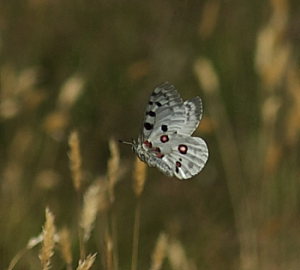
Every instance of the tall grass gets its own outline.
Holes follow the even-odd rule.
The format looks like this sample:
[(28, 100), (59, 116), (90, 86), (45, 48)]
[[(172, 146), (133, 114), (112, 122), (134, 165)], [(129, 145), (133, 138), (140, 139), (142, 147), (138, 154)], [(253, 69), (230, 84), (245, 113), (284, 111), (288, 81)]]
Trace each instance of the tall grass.
[[(216, 127), (215, 132), (221, 152), (222, 158), (235, 215), (236, 224), (239, 235), (241, 269), (296, 269), (294, 262), (289, 261), (291, 258), (289, 252), (285, 252), (281, 249), (292, 244), (286, 232), (291, 229), (287, 220), (293, 220), (292, 216), (297, 214), (298, 208), (295, 203), (299, 197), (299, 188), (294, 189), (297, 181), (297, 170), (283, 172), (286, 165), (295, 161), (296, 155), (287, 156), (288, 150), (298, 145), (298, 140), (291, 133), (299, 135), (297, 123), (299, 93), (298, 82), (294, 81), (291, 92), (291, 79), (299, 78), (299, 73), (295, 76), (295, 62), (293, 58), (293, 49), (290, 42), (285, 36), (289, 15), (288, 1), (270, 1), (272, 10), (269, 21), (258, 31), (255, 55), (255, 68), (260, 80), (261, 93), (260, 98), (260, 129), (254, 143), (249, 135), (249, 144), (242, 144), (243, 150), (238, 144), (236, 138), (220, 93), (221, 84), (211, 61), (200, 57), (195, 63), (194, 70), (201, 86), (204, 91), (211, 118)], [(293, 102), (287, 106), (286, 95), (290, 97)], [(289, 121), (292, 114), (295, 121)]]
[[(81, 214), (78, 218), (78, 236), (71, 239), (70, 231), (65, 226), (57, 232), (54, 215), (47, 207), (45, 210), (45, 222), (40, 235), (29, 240), (28, 245), (14, 256), (11, 261), (8, 268), (10, 270), (16, 269), (18, 264), (22, 265), (22, 260), (24, 260), (30, 250), (39, 245), (41, 246), (40, 250), (37, 255), (40, 261), (42, 269), (57, 269), (59, 265), (64, 264), (66, 269), (73, 269), (74, 255), (74, 240), (77, 238), (79, 242), (79, 257), (76, 269), (85, 270), (90, 269), (95, 262), (97, 253), (85, 255), (89, 241), (94, 230), (97, 216), (104, 211), (114, 211), (112, 197), (114, 184), (109, 190), (109, 177), (104, 177), (95, 181), (89, 185), (83, 193), (77, 195), (84, 197), (79, 199), (80, 205), (78, 206)], [(191, 269), (188, 265), (187, 259), (181, 244), (174, 239), (169, 242), (168, 237), (165, 233), (161, 233), (158, 238), (151, 257), (151, 261), (150, 270), (157, 270), (161, 269), (165, 258), (169, 258), (170, 264), (173, 269)], [(146, 165), (136, 158), (135, 167), (133, 173), (133, 190), (136, 197), (136, 204), (134, 212), (134, 220), (132, 230), (132, 246), (131, 269), (139, 269), (138, 263), (141, 214), (141, 198), (146, 178)], [(113, 213), (106, 216), (104, 224), (99, 225), (100, 234), (104, 239), (104, 250), (98, 250), (102, 257), (102, 268), (114, 270), (119, 268), (118, 261), (118, 249), (116, 233), (117, 233), (114, 222)], [(81, 183), (77, 181), (79, 178), (74, 176), (80, 169), (78, 160), (81, 160), (79, 145), (78, 133), (72, 132), (69, 139), (70, 145), (70, 150), (69, 154), (70, 162), (70, 168), (73, 178), (77, 180), (73, 182), (76, 193), (80, 192)], [(112, 139), (110, 142), (112, 156), (110, 160), (119, 160), (117, 145)], [(108, 162), (108, 171), (110, 175), (117, 175), (113, 170), (119, 170), (118, 162)], [(36, 251), (30, 251), (34, 254)]]
[[(0, 1), (0, 231), (0, 269), (103, 269), (114, 270), (133, 269), (168, 270), (225, 269), (287, 269), (292, 270), (300, 268), (299, 203), (300, 74), (299, 69), (299, 2), (285, 0), (255, 1), (156, 1), (139, 3), (135, 1), (112, 3), (108, 1), (77, 2), (71, 1)], [(204, 116), (196, 133), (208, 142), (210, 157), (205, 169), (190, 181), (178, 181), (166, 178), (154, 169), (149, 169), (137, 159), (133, 162), (133, 155), (125, 146), (120, 149), (114, 138), (136, 137), (148, 96), (154, 85), (166, 80), (174, 83), (184, 99), (199, 95), (204, 103)]]
[(134, 192), (137, 199), (134, 216), (133, 235), (132, 246), (133, 244), (132, 251), (132, 261), (131, 270), (137, 270), (138, 268), (138, 261), (139, 239), (140, 230), (141, 208), (141, 196), (144, 188), (146, 177), (146, 165), (137, 158), (136, 157), (135, 163), (134, 176), (133, 174), (134, 179), (133, 186)]

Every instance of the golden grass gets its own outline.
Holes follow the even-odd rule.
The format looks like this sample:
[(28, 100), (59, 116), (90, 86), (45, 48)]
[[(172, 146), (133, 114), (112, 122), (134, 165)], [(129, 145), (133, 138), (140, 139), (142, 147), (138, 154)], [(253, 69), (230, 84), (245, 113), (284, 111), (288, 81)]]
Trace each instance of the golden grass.
[(84, 195), (84, 198), (82, 211), (80, 221), (80, 227), (82, 228), (83, 232), (83, 238), (85, 242), (89, 240), (91, 233), (92, 229), (93, 229), (97, 214), (100, 204), (99, 205), (100, 193), (100, 185), (98, 181), (96, 181), (96, 182), (89, 186), (87, 190)]
[(18, 262), (25, 256), (27, 252), (39, 244), (43, 242), (43, 235), (42, 233), (37, 236), (30, 239), (29, 240), (25, 248), (24, 248), (17, 253), (12, 259), (9, 264), (9, 265), (7, 269), (10, 270), (14, 269)]
[(219, 90), (219, 80), (217, 75), (211, 62), (207, 59), (203, 57), (202, 58), (198, 58), (194, 65), (194, 70), (202, 89), (209, 94), (211, 94)]
[(270, 91), (274, 91), (274, 88), (279, 86), (283, 79), (288, 66), (291, 55), (291, 46), (289, 41), (284, 38), (286, 29), (287, 27), (289, 10), (287, 0), (271, 0), (272, 13), (268, 22), (262, 27), (257, 36), (257, 40), (255, 58), (255, 64), (256, 70), (260, 77), (265, 90)]
[(162, 266), (164, 260), (167, 254), (168, 244), (168, 238), (166, 234), (165, 233), (161, 233), (159, 236), (154, 249), (153, 253), (152, 253), (150, 270), (160, 270)]
[[(2, 231), (0, 265), (12, 269), (100, 269), (115, 270), (127, 268), (153, 270), (168, 268), (175, 270), (192, 270), (201, 268), (224, 269), (234, 268), (243, 270), (262, 269), (299, 269), (300, 261), (297, 255), (299, 248), (298, 226), (299, 198), (299, 170), (300, 98), (300, 78), (297, 41), (298, 37), (297, 4), (284, 0), (270, 0), (269, 5), (255, 2), (256, 6), (262, 7), (262, 11), (257, 13), (267, 17), (257, 32), (257, 19), (241, 21), (242, 27), (230, 28), (230, 42), (223, 42), (218, 35), (228, 34), (221, 24), (228, 26), (241, 15), (248, 14), (247, 5), (234, 5), (233, 13), (219, 0), (207, 0), (202, 3), (200, 9), (190, 16), (190, 3), (182, 3), (183, 13), (178, 17), (173, 5), (164, 5), (162, 9), (153, 8), (156, 20), (163, 16), (160, 33), (153, 41), (154, 49), (164, 43), (159, 53), (152, 51), (149, 57), (134, 60), (120, 67), (135, 84), (147, 75), (156, 64), (167, 67), (167, 72), (172, 78), (182, 70), (188, 70), (190, 62), (194, 56), (194, 72), (205, 108), (200, 130), (205, 130), (212, 156), (204, 171), (198, 176), (201, 183), (166, 182), (161, 184), (162, 203), (174, 198), (193, 203), (193, 207), (201, 209), (201, 193), (221, 186), (218, 181), (226, 181), (231, 201), (230, 208), (216, 229), (210, 228), (217, 220), (204, 217), (224, 209), (218, 204), (213, 208), (212, 203), (221, 193), (207, 203), (202, 202), (209, 210), (193, 221), (195, 227), (207, 224), (204, 231), (192, 233), (186, 229), (191, 225), (182, 221), (183, 227), (179, 234), (185, 239), (210, 234), (206, 239), (212, 242), (218, 235), (218, 228), (224, 235), (233, 233), (239, 243), (229, 239), (220, 244), (227, 253), (200, 242), (189, 243), (190, 250), (170, 233), (168, 228), (173, 226), (173, 219), (185, 219), (188, 214), (180, 216), (180, 210), (164, 216), (166, 209), (150, 209), (152, 205), (143, 198), (146, 178), (146, 165), (137, 159), (134, 163), (132, 179), (133, 192), (129, 191), (130, 182), (121, 183), (120, 190), (115, 189), (125, 170), (117, 144), (112, 138), (109, 142), (110, 155), (106, 172), (100, 171), (106, 166), (82, 157), (80, 147), (88, 151), (90, 146), (83, 138), (87, 133), (80, 135), (75, 130), (69, 137), (70, 168), (75, 192), (70, 191), (66, 180), (67, 170), (63, 168), (68, 127), (78, 124), (80, 129), (87, 127), (102, 140), (115, 129), (118, 133), (127, 132), (132, 125), (120, 126), (118, 117), (129, 99), (134, 104), (144, 98), (144, 91), (135, 96), (133, 84), (130, 91), (117, 93), (128, 97), (127, 101), (117, 100), (108, 93), (110, 87), (115, 87), (116, 81), (99, 86), (100, 100), (92, 101), (92, 75), (88, 79), (88, 87), (85, 93), (85, 78), (79, 73), (65, 74), (67, 69), (59, 70), (62, 62), (52, 59), (55, 70), (48, 69), (47, 56), (42, 67), (26, 67), (26, 52), (20, 63), (7, 56), (5, 62), (0, 65), (0, 95), (1, 141), (4, 145), (1, 149), (1, 203)], [(194, 34), (190, 52), (167, 39), (165, 33), (170, 27), (190, 26), (192, 21), (195, 27), (190, 27), (184, 37)], [(25, 14), (39, 23), (39, 13), (47, 22), (47, 2), (31, 0), (30, 8), (17, 13), (21, 21), (28, 21)], [(1, 24), (5, 30), (0, 50), (9, 49), (6, 37), (14, 41), (18, 41), (18, 27), (10, 27), (9, 17), (14, 18), (14, 14), (8, 16), (1, 3)], [(42, 214), (39, 207), (44, 204), (50, 204), (58, 224), (65, 227), (56, 235), (53, 214), (47, 209), (43, 233), (37, 234), (41, 224), (35, 224)], [(169, 236), (162, 234), (141, 250), (143, 235), (149, 231), (160, 230), (161, 222), (172, 226), (165, 229)], [(46, 50), (34, 51), (34, 58), (46, 51), (50, 55), (56, 50), (50, 35), (56, 31), (56, 27), (49, 30)], [(82, 124), (82, 116), (96, 112), (88, 108), (101, 106), (100, 114)], [(186, 189), (189, 184), (193, 190), (199, 187), (199, 197), (189, 198), (180, 194), (179, 185), (184, 186), (184, 194), (198, 194)], [(97, 144), (97, 149), (86, 156), (105, 159), (106, 152)], [(27, 24), (34, 28), (32, 33), (41, 34), (30, 21), (20, 28), (29, 42), (31, 33), (24, 31)], [(244, 33), (245, 29), (254, 31), (244, 34), (251, 43), (247, 44), (239, 37), (234, 37), (236, 29)], [(199, 244), (198, 268), (189, 256)], [(132, 256), (126, 260), (123, 255), (124, 250), (132, 245)], [(182, 76), (182, 83), (187, 83), (189, 89), (193, 89), (193, 80)], [(206, 45), (213, 57), (198, 57), (199, 53), (207, 50)], [(152, 254), (142, 254), (150, 244), (155, 246)], [(181, 25), (180, 18), (188, 18), (189, 25)], [(107, 48), (92, 44), (101, 52), (106, 52)], [(231, 49), (236, 51), (239, 59), (232, 59)], [(255, 65), (244, 68), (246, 58)], [(95, 261), (95, 255), (86, 255), (97, 251), (101, 259)], [(51, 5), (51, 11), (60, 8), (60, 4)], [(224, 55), (230, 56), (228, 63), (223, 63)], [(113, 20), (115, 25), (121, 30), (123, 25)], [(229, 219), (231, 229), (223, 224)], [(152, 227), (143, 226), (150, 219)], [(27, 242), (28, 235), (38, 235)], [(76, 7), (69, 10), (71, 19)], [(75, 196), (77, 204), (69, 206)], [(64, 36), (64, 28), (60, 28), (60, 36)], [(68, 196), (59, 199), (65, 190)], [(174, 67), (170, 67), (168, 58), (174, 63)], [(232, 98), (231, 102), (226, 103), (224, 98)], [(16, 35), (10, 33), (9, 29), (15, 29)], [(155, 178), (149, 186), (154, 189)], [(91, 37), (99, 36), (103, 39), (103, 32)], [(22, 227), (22, 234), (14, 235)], [(34, 36), (34, 41), (38, 44), (38, 36)], [(67, 27), (73, 28), (74, 20)], [(182, 86), (181, 95), (186, 96)], [(104, 175), (99, 181), (98, 173)], [(228, 199), (226, 187), (224, 198)], [(13, 5), (8, 11), (15, 11)], [(170, 51), (167, 44), (173, 44)], [(14, 21), (14, 26), (18, 26), (18, 21)], [(197, 47), (197, 37), (201, 44)], [(57, 80), (67, 77), (63, 82)], [(83, 169), (82, 162), (88, 167)], [(126, 217), (120, 216), (126, 211)], [(246, 50), (247, 56), (241, 54)], [(83, 92), (84, 98), (79, 100)], [(163, 59), (164, 64), (157, 59)]]
[(69, 153), (70, 165), (70, 169), (72, 174), (72, 178), (75, 189), (78, 191), (81, 189), (83, 180), (82, 175), (82, 167), (81, 169), (82, 163), (80, 149), (80, 143), (79, 139), (78, 134), (75, 130), (70, 134), (69, 139), (69, 143), (70, 149)]
[(202, 13), (201, 20), (199, 24), (199, 34), (202, 39), (208, 39), (213, 33), (216, 27), (219, 16), (221, 2), (218, 0), (214, 0), (212, 1), (206, 1), (206, 3), (204, 3), (204, 7)]
[[(118, 144), (114, 138), (110, 138), (109, 143), (110, 157), (108, 161), (107, 168), (107, 196), (106, 198), (110, 199), (105, 204), (110, 206), (109, 212), (107, 217), (108, 221), (108, 227), (104, 234), (105, 240), (106, 260), (105, 258), (107, 269), (118, 269), (118, 236), (117, 221), (115, 209), (115, 187), (123, 175), (125, 171), (125, 167), (121, 166), (121, 162)], [(105, 198), (103, 195), (102, 198)], [(101, 201), (104, 202), (104, 200)]]
[(233, 128), (228, 115), (227, 111), (221, 98), (219, 79), (211, 61), (204, 58), (199, 58), (195, 63), (194, 70), (199, 83), (205, 94), (205, 99), (208, 106), (209, 113), (212, 120), (216, 124), (215, 135), (217, 139), (224, 168), (229, 190), (230, 196), (234, 210), (235, 220), (238, 232), (239, 241), (241, 246), (240, 263), (241, 261), (241, 269), (247, 269), (256, 268), (258, 265), (258, 256), (257, 243), (253, 229), (255, 227), (255, 223), (253, 215), (252, 198), (247, 190), (247, 182), (245, 182), (242, 167), (239, 148), (236, 141)]
[[(33, 67), (29, 68), (26, 68), (21, 71), (17, 71), (10, 65), (3, 65), (0, 70), (1, 82), (1, 90), (0, 113), (0, 117), (3, 119), (10, 119), (15, 117), (24, 111), (24, 109), (34, 109), (44, 100), (46, 96), (44, 92), (36, 89), (36, 85), (38, 80), (39, 70)], [(20, 100), (22, 101), (20, 104)]]
[(61, 255), (63, 259), (67, 266), (67, 268), (68, 270), (72, 269), (72, 265), (73, 259), (71, 248), (72, 246), (70, 234), (69, 230), (65, 227), (59, 231), (59, 244)]
[(293, 63), (290, 68), (287, 75), (287, 89), (293, 101), (290, 107), (287, 118), (286, 133), (286, 143), (291, 146), (297, 144), (298, 140), (298, 135), (300, 128), (300, 84), (299, 71), (297, 68), (295, 63)]
[(133, 183), (133, 189), (137, 199), (134, 216), (133, 234), (132, 253), (132, 259), (131, 270), (134, 270), (138, 269), (138, 257), (139, 241), (140, 227), (141, 205), (140, 197), (142, 193), (146, 179), (146, 167), (147, 165), (143, 162), (142, 162), (136, 157), (135, 161), (135, 165), (133, 175), (134, 182)]
[(77, 266), (76, 270), (87, 270), (91, 269), (91, 268), (93, 265), (96, 258), (96, 254), (90, 255), (92, 254), (88, 255), (85, 259), (79, 261), (78, 268)]
[(105, 238), (105, 265), (107, 270), (111, 270), (116, 269), (114, 268), (118, 266), (116, 264), (115, 266), (115, 261), (114, 256), (115, 258), (114, 246), (113, 241), (111, 235), (107, 232), (106, 231)]
[(68, 111), (74, 104), (82, 93), (84, 86), (84, 79), (78, 74), (74, 74), (74, 75), (67, 79), (63, 85), (62, 86), (57, 101), (57, 106), (59, 111)]
[(119, 150), (117, 142), (113, 139), (109, 139), (109, 147), (111, 155), (111, 156), (108, 162), (107, 169), (107, 176), (109, 185), (109, 189), (110, 201), (113, 202), (115, 198), (114, 197), (114, 188), (116, 184), (119, 180), (123, 172), (123, 170), (120, 165), (120, 157)]
[[(292, 59), (293, 52), (291, 44), (286, 34), (288, 23), (289, 11), (288, 2), (284, 0), (275, 0), (271, 2), (272, 11), (269, 21), (258, 31), (255, 55), (255, 69), (260, 78), (261, 90), (260, 102), (261, 124), (259, 133), (256, 139), (256, 145), (252, 142), (242, 150), (236, 142), (240, 140), (234, 138), (234, 129), (230, 122), (228, 113), (221, 98), (221, 85), (218, 78), (217, 72), (214, 68), (212, 62), (208, 59), (201, 57), (195, 62), (194, 69), (196, 76), (203, 91), (210, 116), (216, 128), (215, 132), (218, 142), (234, 210), (240, 245), (240, 269), (273, 269), (275, 265), (271, 258), (280, 252), (279, 243), (284, 244), (285, 242), (278, 233), (276, 237), (265, 242), (260, 236), (260, 227), (272, 219), (274, 207), (277, 203), (278, 189), (274, 185), (280, 178), (277, 173), (284, 162), (285, 148), (288, 152), (287, 143), (290, 147), (298, 141), (294, 134), (299, 134), (299, 125), (295, 124), (299, 118), (299, 72), (295, 72), (295, 63)], [(286, 190), (286, 200), (290, 206), (295, 202), (295, 192)], [(289, 94), (293, 100), (286, 109), (286, 95), (290, 88), (295, 89)], [(295, 186), (295, 178), (290, 177), (291, 186)], [(244, 155), (249, 152), (249, 157)], [(277, 132), (280, 127), (281, 131)]]
[(47, 270), (51, 268), (51, 257), (53, 256), (54, 252), (55, 240), (55, 236), (56, 230), (54, 222), (54, 216), (49, 209), (50, 208), (46, 208), (45, 213), (46, 220), (43, 229), (43, 238), (42, 247), (39, 254), (39, 258), (41, 262), (41, 265), (43, 270)]
[(189, 260), (187, 256), (184, 248), (181, 243), (177, 240), (174, 239), (170, 241), (168, 247), (168, 254), (167, 252), (168, 259), (173, 270), (192, 270), (192, 264), (190, 260)]
[(133, 177), (134, 181), (133, 182), (133, 188), (134, 192), (137, 197), (141, 196), (141, 195), (143, 191), (146, 179), (147, 166), (145, 162), (140, 161), (136, 156), (135, 160)]
[(134, 215), (133, 235), (132, 244), (132, 251), (131, 266), (131, 270), (135, 270), (138, 269), (138, 257), (139, 245), (140, 227), (141, 209), (141, 204), (139, 199), (138, 199), (135, 210)]

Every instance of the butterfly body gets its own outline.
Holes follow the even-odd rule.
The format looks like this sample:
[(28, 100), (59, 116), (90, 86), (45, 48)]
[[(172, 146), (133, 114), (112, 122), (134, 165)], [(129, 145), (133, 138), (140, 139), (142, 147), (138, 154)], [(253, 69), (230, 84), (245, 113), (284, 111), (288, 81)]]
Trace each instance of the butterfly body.
[(206, 144), (203, 139), (191, 136), (197, 127), (201, 119), (202, 113), (202, 106), (201, 99), (197, 97), (191, 99), (183, 102), (175, 87), (169, 83), (165, 82), (155, 88), (150, 97), (146, 111), (143, 127), (141, 134), (136, 141), (133, 141), (132, 146), (133, 150), (141, 160), (145, 162), (151, 167), (156, 167), (167, 176), (175, 176), (180, 179), (188, 179), (200, 172), (204, 166), (208, 158), (208, 150)]

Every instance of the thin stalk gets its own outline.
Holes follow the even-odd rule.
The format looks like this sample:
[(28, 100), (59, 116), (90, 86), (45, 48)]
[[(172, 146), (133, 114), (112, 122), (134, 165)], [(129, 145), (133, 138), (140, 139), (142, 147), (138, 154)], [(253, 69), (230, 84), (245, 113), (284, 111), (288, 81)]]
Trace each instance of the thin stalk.
[(79, 241), (80, 259), (83, 260), (84, 260), (86, 256), (85, 246), (83, 236), (83, 231), (80, 225), (80, 220), (82, 211), (81, 198), (81, 192), (79, 191), (77, 191), (77, 200), (78, 218), (78, 237)]
[(25, 249), (20, 250), (13, 258), (10, 263), (7, 269), (8, 270), (10, 270), (14, 269), (14, 268), (21, 258), (25, 255), (28, 250), (28, 248), (23, 248)]
[(135, 210), (134, 222), (133, 233), (133, 237), (132, 256), (132, 261), (131, 270), (137, 270), (138, 260), (138, 256), (139, 238), (140, 224), (141, 206), (141, 202), (139, 196), (137, 199), (137, 204)]
[(113, 254), (114, 270), (118, 270), (118, 259), (119, 261), (118, 254), (118, 241), (117, 224), (116, 216), (115, 209), (114, 205), (112, 210), (111, 217), (111, 225), (113, 246)]

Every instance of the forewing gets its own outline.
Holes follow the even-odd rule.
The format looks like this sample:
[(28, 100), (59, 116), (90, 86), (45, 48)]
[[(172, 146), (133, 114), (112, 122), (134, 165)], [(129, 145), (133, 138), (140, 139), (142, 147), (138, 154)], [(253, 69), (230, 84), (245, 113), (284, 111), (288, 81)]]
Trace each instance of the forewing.
[(192, 99), (184, 102), (184, 103), (170, 107), (166, 106), (162, 108), (158, 108), (155, 115), (153, 124), (153, 128), (151, 132), (148, 137), (151, 142), (154, 142), (160, 138), (164, 134), (168, 135), (177, 134), (185, 135), (190, 136), (194, 131), (197, 127), (201, 118), (202, 114), (202, 105), (201, 100), (198, 96)]
[(180, 109), (180, 114), (182, 114), (182, 109), (181, 109), (183, 102), (179, 94), (173, 85), (167, 82), (165, 82), (155, 88), (151, 95), (146, 109), (144, 122), (143, 127), (143, 138), (147, 139), (153, 132), (156, 128), (157, 124), (155, 124), (163, 119), (169, 118), (172, 114)]

